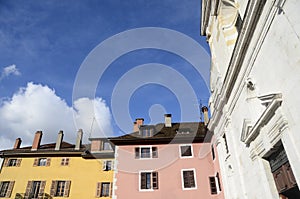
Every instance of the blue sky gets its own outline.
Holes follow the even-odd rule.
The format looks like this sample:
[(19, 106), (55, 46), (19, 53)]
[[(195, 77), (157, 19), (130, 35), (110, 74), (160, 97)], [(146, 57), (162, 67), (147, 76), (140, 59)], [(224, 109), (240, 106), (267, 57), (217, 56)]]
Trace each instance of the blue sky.
[[(145, 27), (158, 27), (177, 31), (195, 40), (207, 55), (199, 55), (199, 60), (205, 60), (203, 66), (209, 72), (209, 49), (204, 36), (200, 37), (200, 0), (159, 0), (147, 1), (131, 0), (127, 1), (111, 0), (50, 0), (36, 1), (9, 0), (0, 0), (0, 67), (1, 71), (0, 82), (0, 117), (1, 121), (0, 130), (0, 148), (10, 147), (17, 137), (23, 138), (23, 143), (31, 144), (33, 133), (37, 130), (43, 130), (46, 134), (45, 141), (55, 141), (56, 134), (61, 129), (69, 133), (66, 137), (68, 141), (73, 142), (76, 129), (83, 127), (87, 138), (92, 132), (92, 136), (109, 136), (122, 134), (132, 129), (132, 122), (127, 125), (119, 126), (120, 121), (115, 120), (121, 116), (115, 116), (121, 112), (127, 112), (132, 121), (139, 116), (145, 118), (145, 123), (163, 122), (163, 113), (172, 113), (173, 121), (181, 121), (182, 103), (193, 104), (196, 108), (200, 101), (206, 106), (208, 102), (209, 92), (205, 82), (197, 70), (187, 61), (174, 53), (159, 49), (144, 48), (121, 55), (108, 66), (98, 82), (94, 96), (83, 96), (79, 99), (73, 98), (74, 84), (80, 68), (91, 52), (104, 41), (122, 32)], [(163, 74), (158, 70), (152, 72), (135, 71), (134, 75), (140, 78), (154, 76), (155, 81), (137, 85), (137, 89), (130, 96), (129, 103), (112, 113), (112, 98), (114, 90), (118, 85), (119, 80), (127, 74), (133, 74), (133, 69), (148, 63), (159, 63), (185, 77), (196, 94), (196, 100), (180, 102), (178, 96), (189, 95), (183, 87), (175, 92), (167, 85), (159, 85), (154, 82), (164, 78), (179, 88), (183, 85), (173, 76)], [(183, 119), (189, 121), (198, 121), (200, 116), (192, 115)], [(130, 86), (131, 80), (122, 82), (123, 87)], [(97, 109), (92, 111), (90, 103)], [(159, 42), (164, 43), (163, 37)], [(123, 100), (120, 96), (117, 100)]]

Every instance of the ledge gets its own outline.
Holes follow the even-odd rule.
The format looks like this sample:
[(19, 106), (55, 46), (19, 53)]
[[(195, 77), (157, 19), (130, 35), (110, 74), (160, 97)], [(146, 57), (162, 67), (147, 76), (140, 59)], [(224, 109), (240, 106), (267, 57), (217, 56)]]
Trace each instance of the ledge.
[(247, 136), (244, 140), (244, 141), (248, 146), (253, 140), (257, 139), (256, 138), (259, 134), (260, 129), (269, 122), (275, 113), (276, 110), (281, 106), (282, 100), (282, 95), (280, 94), (274, 94), (273, 97), (272, 101), (269, 103), (267, 107), (253, 127)]

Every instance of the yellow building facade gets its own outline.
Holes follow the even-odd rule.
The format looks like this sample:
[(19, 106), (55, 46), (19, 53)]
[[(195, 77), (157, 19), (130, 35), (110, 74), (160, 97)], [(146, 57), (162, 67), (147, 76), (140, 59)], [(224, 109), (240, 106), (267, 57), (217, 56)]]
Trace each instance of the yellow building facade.
[(70, 144), (62, 141), (63, 133), (60, 132), (56, 143), (40, 145), (42, 132), (36, 132), (32, 147), (26, 147), (20, 148), (20, 139), (17, 139), (13, 149), (1, 151), (1, 155), (4, 160), (0, 175), (0, 198), (22, 198), (26, 199), (59, 198), (84, 199), (95, 198), (111, 198), (112, 192), (114, 152), (112, 147), (106, 144), (105, 139), (98, 139), (96, 143), (106, 147), (106, 148), (99, 146), (99, 150), (95, 151), (91, 151), (91, 145), (81, 145), (82, 132), (79, 132), (77, 140), (75, 145)]

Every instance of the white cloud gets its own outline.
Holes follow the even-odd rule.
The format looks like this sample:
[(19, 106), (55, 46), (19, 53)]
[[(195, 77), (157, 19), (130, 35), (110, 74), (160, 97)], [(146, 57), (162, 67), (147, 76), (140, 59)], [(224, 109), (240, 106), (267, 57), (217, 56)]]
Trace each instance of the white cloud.
[(1, 73), (0, 80), (4, 79), (4, 78), (9, 76), (11, 75), (20, 76), (21, 74), (16, 66), (16, 65), (13, 64), (13, 65), (8, 66), (3, 68), (2, 72)]
[(74, 102), (74, 108), (67, 105), (65, 101), (55, 94), (55, 91), (46, 86), (40, 85), (41, 84), (28, 83), (25, 88), (21, 88), (18, 92), (14, 94), (12, 98), (8, 100), (4, 100), (0, 106), (0, 119), (1, 123), (0, 128), (0, 149), (8, 148), (12, 148), (16, 138), (20, 137), (23, 141), (22, 146), (31, 145), (34, 135), (37, 130), (43, 130), (43, 136), (42, 143), (48, 143), (55, 142), (59, 130), (64, 130), (64, 140), (74, 144), (78, 128), (82, 128), (84, 132), (84, 141), (86, 144), (94, 117), (96, 118), (93, 127), (93, 136), (112, 136), (111, 115), (110, 110), (106, 105), (105, 101), (100, 98), (93, 99), (81, 98)]

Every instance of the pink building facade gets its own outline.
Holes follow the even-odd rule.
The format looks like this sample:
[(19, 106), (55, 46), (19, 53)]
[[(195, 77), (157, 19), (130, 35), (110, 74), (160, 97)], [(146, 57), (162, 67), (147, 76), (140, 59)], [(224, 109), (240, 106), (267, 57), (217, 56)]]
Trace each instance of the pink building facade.
[(223, 194), (221, 178), (219, 174), (219, 169), (217, 155), (211, 144), (212, 134), (208, 131), (203, 123), (196, 122), (182, 123), (171, 123), (171, 114), (165, 114), (165, 123), (154, 125), (143, 125), (140, 120), (136, 122), (139, 128), (134, 127), (136, 131), (130, 134), (110, 139), (111, 142), (115, 144), (115, 168), (113, 192), (113, 198), (120, 199), (127, 199), (131, 198), (135, 199), (160, 198), (166, 199), (199, 198), (214, 198), (219, 199), (224, 198)]

